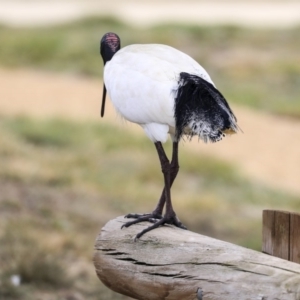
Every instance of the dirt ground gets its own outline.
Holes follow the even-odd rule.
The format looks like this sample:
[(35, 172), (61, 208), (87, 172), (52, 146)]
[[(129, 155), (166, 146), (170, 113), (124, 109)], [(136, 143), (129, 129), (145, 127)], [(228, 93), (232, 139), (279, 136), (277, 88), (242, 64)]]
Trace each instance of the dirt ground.
[[(206, 144), (198, 142), (196, 138), (191, 142), (187, 142), (180, 146), (195, 152), (209, 154), (229, 162), (235, 164), (242, 174), (269, 185), (300, 195), (300, 186), (299, 182), (300, 174), (300, 122), (298, 121), (251, 110), (240, 106), (232, 106), (243, 132), (231, 137), (225, 138), (222, 142), (214, 144)], [(63, 117), (81, 121), (90, 120), (112, 123), (124, 127), (124, 130), (132, 130), (139, 134), (144, 132), (139, 126), (122, 122), (116, 114), (108, 100), (105, 118), (101, 119), (99, 115), (102, 92), (102, 82), (97, 80), (64, 75), (60, 75), (29, 70), (10, 70), (0, 69), (0, 116), (30, 115), (38, 118)]]

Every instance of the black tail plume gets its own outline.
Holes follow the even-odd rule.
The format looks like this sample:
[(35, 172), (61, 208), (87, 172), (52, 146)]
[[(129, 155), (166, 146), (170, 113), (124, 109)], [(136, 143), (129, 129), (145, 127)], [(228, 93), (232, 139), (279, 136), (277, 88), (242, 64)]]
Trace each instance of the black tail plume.
[(230, 132), (232, 133), (237, 132), (238, 128), (236, 118), (222, 94), (210, 83), (199, 76), (181, 72), (178, 84), (179, 84), (175, 100), (176, 139), (179, 141), (183, 134), (186, 134), (191, 136), (196, 135), (205, 142), (215, 142), (221, 140), (225, 133)]

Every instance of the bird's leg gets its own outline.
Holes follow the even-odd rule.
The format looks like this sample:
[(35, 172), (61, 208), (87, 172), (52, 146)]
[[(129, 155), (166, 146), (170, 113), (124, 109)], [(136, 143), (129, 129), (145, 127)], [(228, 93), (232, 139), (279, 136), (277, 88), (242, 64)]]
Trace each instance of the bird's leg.
[[(165, 185), (164, 192), (164, 198), (163, 194), (159, 202), (158, 207), (160, 203), (166, 203), (166, 211), (164, 217), (159, 220), (153, 225), (145, 229), (138, 234), (137, 234), (136, 238), (140, 238), (143, 234), (160, 226), (166, 224), (171, 224), (181, 228), (186, 230), (186, 228), (178, 219), (173, 209), (171, 201), (171, 196), (170, 189), (173, 182), (177, 174), (179, 169), (178, 160), (178, 145), (173, 146), (173, 151), (173, 155), (172, 159), (174, 168), (171, 172), (171, 165), (160, 142), (156, 142), (155, 145), (157, 150), (161, 165), (162, 171), (164, 175), (164, 181)], [(126, 223), (121, 227), (127, 227), (133, 224), (143, 221), (147, 220), (146, 217), (141, 217), (136, 220)]]
[[(171, 224), (181, 228), (186, 230), (186, 228), (179, 220), (176, 215), (172, 206), (170, 189), (172, 184), (171, 183), (171, 165), (160, 142), (156, 142), (155, 144), (161, 164), (162, 171), (164, 175), (165, 188), (164, 189), (165, 194), (166, 210), (165, 214), (162, 219), (156, 222), (154, 225), (150, 226), (137, 234), (136, 239), (140, 238), (145, 233), (165, 224)], [(178, 165), (178, 150), (175, 154), (177, 161)], [(178, 172), (178, 169), (173, 180), (173, 182)], [(174, 175), (176, 173), (173, 173), (173, 177)]]
[[(178, 142), (173, 142), (172, 159), (170, 165), (170, 189), (177, 175), (179, 170), (178, 155)], [(166, 196), (165, 186), (164, 188), (159, 201), (157, 205), (157, 206), (153, 212), (153, 213), (162, 215), (164, 204), (165, 206), (166, 199), (165, 194)]]
[[(146, 221), (155, 222), (157, 218), (158, 219), (162, 218), (163, 209), (165, 204), (166, 199), (165, 196), (165, 188), (164, 188), (161, 195), (160, 199), (156, 207), (153, 211), (152, 213), (144, 214), (129, 214), (124, 217), (129, 218), (133, 218), (138, 219), (142, 218), (144, 219), (138, 221), (138, 222), (127, 222), (129, 223), (133, 223), (125, 227), (127, 227), (141, 221)], [(170, 166), (170, 185), (171, 187), (177, 175), (179, 170), (178, 155), (178, 142), (173, 142), (172, 158)], [(150, 220), (148, 219), (146, 218), (150, 218)]]

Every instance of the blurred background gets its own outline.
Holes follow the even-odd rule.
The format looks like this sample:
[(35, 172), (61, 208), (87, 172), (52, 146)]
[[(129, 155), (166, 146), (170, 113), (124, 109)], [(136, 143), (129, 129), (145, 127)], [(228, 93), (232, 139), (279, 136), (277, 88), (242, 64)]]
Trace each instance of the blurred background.
[[(120, 120), (109, 103), (105, 117), (101, 120), (99, 115), (102, 92), (103, 63), (99, 53), (99, 41), (105, 32), (115, 31), (121, 38), (123, 46), (134, 43), (162, 43), (170, 45), (191, 55), (208, 71), (216, 85), (232, 106), (243, 132), (215, 144), (205, 144), (197, 140), (182, 142), (180, 148), (180, 172), (172, 190), (175, 209), (180, 219), (190, 230), (257, 250), (261, 250), (261, 217), (263, 209), (278, 209), (300, 212), (300, 1), (162, 1), (31, 1), (2, 1), (0, 5), (0, 257), (0, 299), (61, 299), (65, 300), (100, 299), (130, 299), (114, 293), (100, 283), (96, 276), (92, 262), (94, 241), (102, 226), (110, 219), (131, 212), (151, 212), (161, 193), (163, 181), (155, 149), (139, 127)], [(166, 146), (169, 153), (171, 148), (169, 141)]]

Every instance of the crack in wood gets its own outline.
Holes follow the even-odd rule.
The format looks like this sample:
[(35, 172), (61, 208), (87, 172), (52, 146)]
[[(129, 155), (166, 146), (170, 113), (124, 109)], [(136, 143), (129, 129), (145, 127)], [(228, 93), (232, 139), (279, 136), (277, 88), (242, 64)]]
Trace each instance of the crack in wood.
[(170, 274), (154, 272), (142, 272), (140, 273), (156, 276), (167, 277), (171, 277), (175, 279), (185, 279), (197, 281), (203, 281), (211, 283), (218, 283), (225, 284), (225, 282), (221, 281), (213, 280), (205, 278), (201, 278), (193, 276), (180, 274)]
[[(247, 273), (259, 275), (268, 277), (270, 275), (266, 274), (252, 271), (240, 268), (234, 265), (230, 264), (216, 262), (202, 263), (197, 263), (185, 262), (181, 263), (165, 264), (151, 264), (144, 262), (139, 261), (132, 258), (126, 257), (116, 257), (117, 260), (127, 261), (132, 262), (137, 265), (149, 266), (150, 267), (157, 267), (175, 265), (198, 265), (196, 266), (203, 265), (214, 265), (226, 267), (234, 269), (238, 271), (244, 272)], [(117, 252), (113, 253), (107, 253), (106, 255), (118, 256), (119, 255), (128, 255), (127, 253), (123, 252)]]
[(107, 248), (96, 248), (96, 250), (100, 250), (104, 252), (116, 251), (116, 249), (111, 248), (105, 249)]
[(261, 273), (260, 273), (243, 269), (239, 267), (238, 267), (235, 265), (224, 263), (214, 262), (210, 262), (208, 263), (193, 263), (196, 265), (217, 265), (226, 267), (234, 269), (238, 271), (254, 274), (258, 275), (267, 276), (269, 275)]
[(122, 255), (128, 255), (128, 253), (122, 252), (114, 252), (110, 253), (105, 254), (107, 255), (115, 256)]
[(272, 268), (281, 270), (286, 271), (290, 273), (293, 273), (297, 275), (300, 275), (300, 272), (297, 272), (290, 269), (283, 268), (270, 265), (261, 263), (253, 262), (247, 262), (251, 264), (264, 266)]
[(176, 274), (167, 274), (163, 273), (149, 272), (142, 272), (140, 273), (156, 276), (167, 277), (171, 277), (176, 278)]

